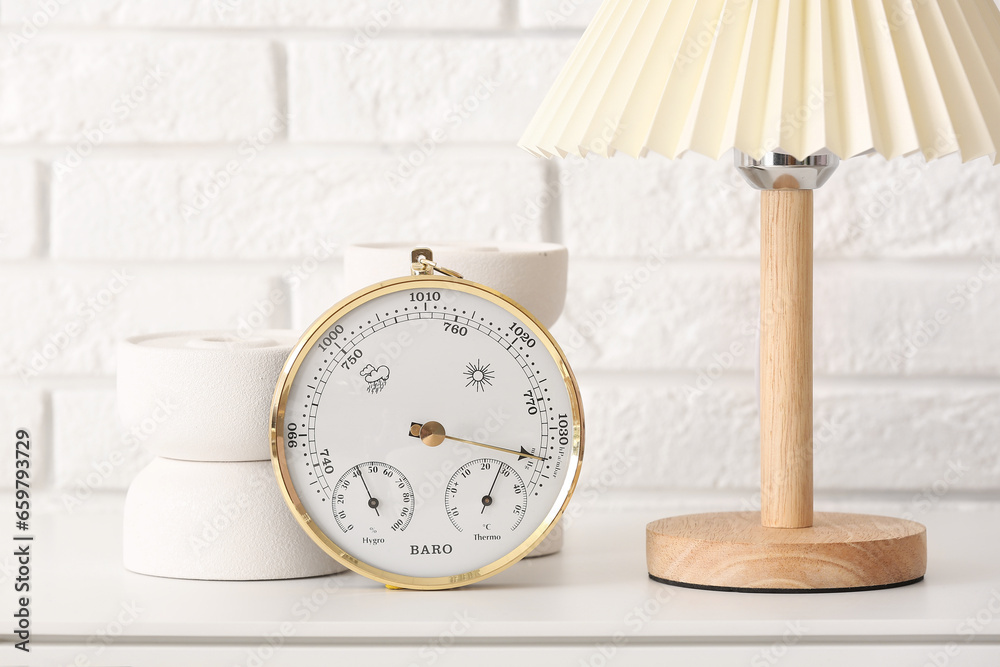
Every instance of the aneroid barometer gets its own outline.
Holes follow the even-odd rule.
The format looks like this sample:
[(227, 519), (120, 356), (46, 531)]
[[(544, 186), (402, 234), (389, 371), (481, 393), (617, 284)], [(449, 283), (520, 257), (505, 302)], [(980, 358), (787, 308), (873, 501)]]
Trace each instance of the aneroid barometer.
[(436, 265), (428, 248), (413, 250), (412, 276), (382, 282), (353, 294), (331, 308), (302, 336), (283, 367), (272, 404), (272, 458), (284, 495), (299, 523), (326, 552), (348, 568), (393, 588), (445, 589), (477, 582), (514, 564), (541, 542), (564, 512), (578, 478), (583, 452), (583, 419), (578, 386), (562, 351), (547, 330), (529, 313), (505, 296)]

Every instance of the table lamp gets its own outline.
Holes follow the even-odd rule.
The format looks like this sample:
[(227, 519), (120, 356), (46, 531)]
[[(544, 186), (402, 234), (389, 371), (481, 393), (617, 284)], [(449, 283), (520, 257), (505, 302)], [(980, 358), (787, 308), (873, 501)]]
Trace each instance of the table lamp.
[(692, 150), (715, 159), (734, 148), (736, 168), (761, 195), (761, 327), (760, 350), (761, 511), (701, 514), (661, 519), (647, 525), (647, 569), (654, 580), (690, 587), (756, 592), (844, 591), (894, 587), (921, 581), (926, 570), (926, 533), (923, 525), (907, 520), (866, 515), (813, 512), (812, 308), (813, 194), (832, 174), (841, 159), (876, 153), (889, 160), (920, 151), (928, 161), (957, 151), (965, 161), (988, 155), (996, 161), (1000, 137), (1000, 12), (992, 0), (605, 0), (518, 144), (540, 157), (623, 153), (639, 158), (652, 151), (672, 159)]

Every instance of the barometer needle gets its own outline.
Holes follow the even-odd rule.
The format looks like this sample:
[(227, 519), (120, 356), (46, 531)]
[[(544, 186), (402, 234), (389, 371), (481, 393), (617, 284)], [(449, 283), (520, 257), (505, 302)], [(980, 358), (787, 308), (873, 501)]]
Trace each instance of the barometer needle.
[(423, 424), (412, 422), (409, 432), (410, 436), (419, 438), (426, 446), (437, 447), (445, 438), (471, 445), (517, 455), (519, 460), (526, 458), (532, 458), (543, 462), (544, 458), (530, 453), (522, 446), (520, 451), (477, 442), (453, 436), (447, 435), (444, 428), (439, 422), (430, 421)]

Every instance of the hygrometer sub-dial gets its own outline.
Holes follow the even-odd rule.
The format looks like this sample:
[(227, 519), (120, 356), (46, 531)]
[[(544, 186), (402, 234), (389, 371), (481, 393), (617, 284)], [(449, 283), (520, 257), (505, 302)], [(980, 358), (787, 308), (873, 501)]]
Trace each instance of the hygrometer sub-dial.
[(496, 459), (480, 458), (462, 465), (452, 476), (447, 486), (445, 496), (445, 510), (453, 526), (461, 532), (471, 531), (477, 541), (500, 540), (504, 534), (516, 529), (527, 512), (528, 494), (522, 478), (511, 465)]
[(397, 468), (379, 461), (368, 461), (354, 466), (341, 476), (333, 490), (332, 508), (335, 519), (343, 532), (362, 531), (366, 544), (377, 544), (384, 541), (384, 536), (405, 531), (413, 516), (415, 505), (414, 495), (410, 483)]

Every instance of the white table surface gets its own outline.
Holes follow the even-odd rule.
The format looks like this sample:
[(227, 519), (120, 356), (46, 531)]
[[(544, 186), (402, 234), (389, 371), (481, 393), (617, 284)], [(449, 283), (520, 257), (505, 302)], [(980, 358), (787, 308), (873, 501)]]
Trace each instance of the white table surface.
[(392, 591), (352, 573), (310, 579), (256, 582), (210, 582), (165, 579), (130, 573), (121, 566), (121, 499), (94, 499), (75, 511), (38, 512), (33, 519), (32, 654), (12, 649), (11, 621), (15, 595), (9, 569), (4, 571), (0, 606), (4, 620), (0, 664), (151, 664), (297, 665), (328, 664), (330, 659), (349, 660), (346, 664), (455, 665), (565, 664), (570, 665), (650, 664), (711, 665), (979, 665), (1000, 666), (1000, 511), (929, 513), (920, 517), (929, 529), (929, 568), (925, 582), (900, 589), (854, 593), (795, 595), (744, 594), (672, 588), (648, 580), (644, 560), (644, 524), (656, 518), (637, 511), (588, 511), (568, 527), (565, 549), (558, 555), (525, 561), (482, 584), (465, 589), (433, 592)]

